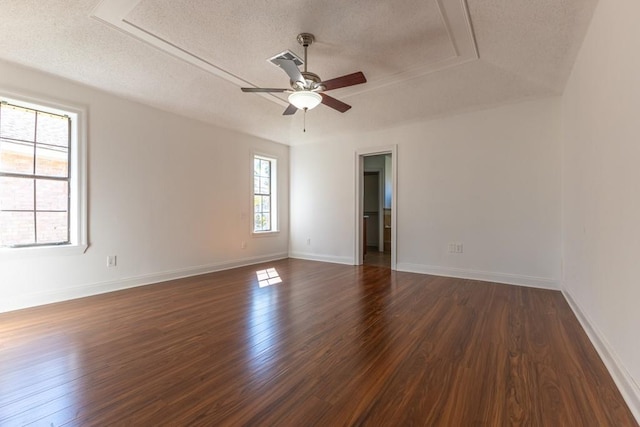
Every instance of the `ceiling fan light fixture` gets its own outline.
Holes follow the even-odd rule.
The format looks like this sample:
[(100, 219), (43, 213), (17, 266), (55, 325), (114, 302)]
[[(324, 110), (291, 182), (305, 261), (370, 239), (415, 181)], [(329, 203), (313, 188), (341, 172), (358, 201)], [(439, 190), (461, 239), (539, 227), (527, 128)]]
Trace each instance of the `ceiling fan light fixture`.
[(305, 90), (303, 91), (297, 91), (290, 94), (288, 98), (288, 101), (297, 108), (300, 109), (305, 110), (305, 109), (309, 110), (314, 108), (320, 104), (322, 100), (322, 96), (316, 92)]

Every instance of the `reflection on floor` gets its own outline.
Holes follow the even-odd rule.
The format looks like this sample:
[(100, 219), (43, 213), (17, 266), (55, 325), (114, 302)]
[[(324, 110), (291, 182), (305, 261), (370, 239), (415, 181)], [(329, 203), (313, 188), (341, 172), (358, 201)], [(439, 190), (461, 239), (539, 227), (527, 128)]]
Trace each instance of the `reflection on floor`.
[(367, 252), (364, 258), (363, 265), (369, 265), (378, 266), (390, 268), (391, 264), (391, 253), (387, 252), (379, 252), (377, 247), (371, 246), (367, 246)]

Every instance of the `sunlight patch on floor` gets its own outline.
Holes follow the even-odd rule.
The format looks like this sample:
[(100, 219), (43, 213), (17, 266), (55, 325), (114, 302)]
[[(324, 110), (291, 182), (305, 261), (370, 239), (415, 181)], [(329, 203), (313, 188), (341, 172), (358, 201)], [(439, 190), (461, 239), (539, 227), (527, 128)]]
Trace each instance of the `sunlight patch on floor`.
[(268, 268), (270, 269), (260, 270), (256, 271), (256, 275), (258, 280), (259, 287), (264, 287), (274, 285), (282, 282), (281, 278), (280, 278), (279, 274), (275, 268)]

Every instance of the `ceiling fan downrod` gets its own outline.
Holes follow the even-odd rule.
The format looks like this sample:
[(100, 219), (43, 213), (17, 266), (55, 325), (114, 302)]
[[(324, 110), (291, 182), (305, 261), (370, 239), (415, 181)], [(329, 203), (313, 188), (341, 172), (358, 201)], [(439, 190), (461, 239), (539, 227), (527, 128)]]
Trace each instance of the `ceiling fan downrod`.
[(302, 45), (304, 49), (304, 70), (305, 74), (308, 70), (307, 69), (307, 50), (308, 46), (312, 44), (315, 40), (314, 36), (312, 34), (308, 33), (300, 33), (297, 37), (297, 39), (298, 43)]

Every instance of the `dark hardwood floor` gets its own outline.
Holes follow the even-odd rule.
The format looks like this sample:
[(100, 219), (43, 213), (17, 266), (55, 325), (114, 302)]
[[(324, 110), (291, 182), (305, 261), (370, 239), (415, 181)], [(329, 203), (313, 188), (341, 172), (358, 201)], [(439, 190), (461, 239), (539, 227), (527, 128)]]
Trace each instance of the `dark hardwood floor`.
[[(485, 426), (521, 425), (544, 426), (626, 426), (637, 425), (591, 344), (560, 292), (398, 272), (375, 266), (356, 267), (290, 259), (153, 285), (0, 315), (0, 425), (85, 426), (227, 425), (330, 426), (355, 425), (389, 426), (404, 425)], [(260, 288), (255, 271), (275, 267), (283, 282)]]
[(363, 265), (377, 266), (391, 268), (391, 252), (380, 252), (377, 247), (368, 247), (367, 252), (363, 258)]

